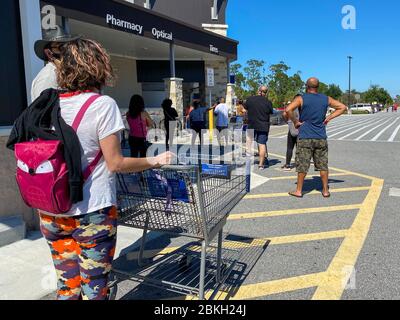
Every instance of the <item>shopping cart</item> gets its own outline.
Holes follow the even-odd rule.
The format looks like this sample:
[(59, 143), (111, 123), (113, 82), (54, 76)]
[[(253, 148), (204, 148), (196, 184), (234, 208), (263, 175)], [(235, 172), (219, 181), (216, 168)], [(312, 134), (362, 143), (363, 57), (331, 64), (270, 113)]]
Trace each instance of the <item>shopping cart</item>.
[[(211, 164), (168, 166), (158, 170), (150, 170), (142, 173), (118, 175), (118, 196), (120, 224), (130, 227), (144, 229), (138, 259), (139, 270), (135, 274), (114, 270), (115, 274), (123, 278), (167, 289), (174, 292), (198, 296), (202, 301), (205, 297), (205, 287), (212, 279), (217, 284), (222, 285), (229, 276), (238, 260), (234, 255), (234, 250), (223, 249), (228, 251), (226, 259), (222, 257), (223, 246), (223, 230), (230, 212), (246, 194), (249, 188), (249, 167), (246, 161), (242, 163), (215, 165)], [(144, 250), (148, 230), (184, 236), (195, 239), (201, 242), (197, 250), (189, 250), (185, 247), (172, 253), (161, 259), (148, 263), (144, 258)], [(190, 275), (194, 276), (195, 281)]]

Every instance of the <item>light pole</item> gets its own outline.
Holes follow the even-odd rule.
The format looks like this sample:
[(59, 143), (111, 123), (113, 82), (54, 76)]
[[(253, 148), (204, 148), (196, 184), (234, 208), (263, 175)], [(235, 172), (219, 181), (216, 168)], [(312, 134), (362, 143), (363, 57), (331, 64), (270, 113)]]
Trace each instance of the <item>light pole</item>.
[(349, 85), (348, 102), (348, 106), (350, 109), (351, 101), (351, 62), (353, 58), (352, 56), (348, 56), (349, 62)]

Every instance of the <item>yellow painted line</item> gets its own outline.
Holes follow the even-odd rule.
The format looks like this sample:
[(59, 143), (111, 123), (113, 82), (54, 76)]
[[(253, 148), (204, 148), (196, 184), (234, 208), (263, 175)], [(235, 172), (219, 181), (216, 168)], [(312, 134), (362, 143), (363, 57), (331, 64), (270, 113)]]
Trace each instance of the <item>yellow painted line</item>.
[[(268, 178), (272, 181), (283, 180), (295, 180), (299, 177), (295, 176), (282, 176), (278, 177), (274, 177)], [(330, 174), (329, 177), (334, 177), (345, 176), (354, 175), (350, 173), (333, 173), (335, 174)], [(311, 174), (313, 175), (308, 175), (307, 178), (318, 177), (320, 177), (320, 175), (316, 174)]]
[(260, 247), (266, 244), (271, 245), (278, 245), (298, 243), (312, 241), (324, 240), (333, 239), (344, 238), (348, 234), (348, 230), (334, 230), (336, 231), (331, 231), (316, 233), (301, 234), (285, 236), (271, 237), (262, 238), (256, 239), (249, 243), (238, 241), (224, 241), (223, 246), (229, 249), (236, 249), (252, 247)]
[[(274, 198), (279, 197), (289, 197), (289, 195), (286, 191), (286, 193), (280, 193), (260, 194), (248, 195), (243, 198), (247, 200), (256, 199)], [(357, 187), (341, 188), (331, 189), (330, 192), (333, 193), (341, 193), (354, 192), (363, 191), (367, 191), (371, 188), (368, 186), (364, 187)], [(322, 193), (319, 191), (314, 190), (306, 195), (319, 195)]]
[(251, 219), (255, 218), (274, 217), (278, 216), (297, 215), (302, 214), (323, 213), (339, 211), (344, 211), (355, 210), (361, 208), (361, 204), (354, 204), (352, 205), (332, 206), (326, 207), (308, 208), (298, 209), (282, 210), (261, 212), (234, 214), (229, 216), (228, 220), (232, 220)]
[(332, 167), (330, 168), (336, 171), (344, 174), (345, 175), (350, 175), (357, 176), (362, 178), (367, 179), (372, 181), (378, 179), (375, 177), (369, 176), (367, 175), (354, 172), (347, 170), (340, 169)]
[(349, 231), (349, 235), (344, 239), (338, 251), (332, 261), (321, 284), (320, 284), (313, 297), (314, 300), (335, 300), (340, 299), (347, 283), (351, 276), (351, 272), (348, 271), (354, 267), (369, 232), (374, 214), (383, 188), (384, 180), (375, 178), (373, 180), (371, 188), (369, 193), (361, 207), (359, 212), (352, 226)]
[[(260, 239), (255, 239), (249, 243), (242, 242), (238, 241), (224, 241), (223, 245), (224, 248), (237, 249), (251, 247), (264, 246), (267, 242), (269, 246), (270, 245), (278, 245), (298, 243), (312, 241), (324, 240), (333, 239), (344, 238), (348, 234), (348, 230), (338, 230), (334, 231), (330, 231), (317, 233), (301, 234), (285, 236), (272, 237), (268, 237)], [(159, 255), (165, 255), (179, 249), (179, 247), (172, 247), (156, 250), (150, 250), (144, 251), (144, 258), (150, 258), (155, 257)], [(138, 252), (136, 251), (134, 252), (128, 253), (127, 257), (129, 261), (137, 260), (138, 256)], [(193, 249), (194, 252), (200, 252), (200, 247), (195, 246)]]
[[(352, 210), (359, 209), (358, 215), (356, 217), (352, 226), (349, 230), (341, 230), (310, 234), (306, 234), (286, 236), (261, 239), (255, 239), (249, 244), (239, 244), (239, 246), (244, 246), (259, 245), (269, 239), (271, 245), (283, 244), (326, 239), (341, 238), (345, 238), (326, 272), (312, 274), (254, 284), (244, 285), (239, 288), (233, 298), (235, 300), (240, 300), (256, 298), (265, 296), (315, 287), (318, 287), (313, 297), (314, 300), (328, 300), (340, 299), (343, 293), (345, 286), (351, 275), (348, 270), (354, 267), (368, 234), (376, 208), (383, 188), (384, 180), (353, 172), (346, 170), (331, 168), (339, 172), (337, 175), (353, 175), (373, 181), (371, 187), (368, 187), (369, 193), (362, 204), (317, 208), (313, 208), (264, 212), (231, 215), (230, 220), (236, 220), (246, 218), (266, 217), (299, 214)], [(153, 252), (156, 254), (165, 254), (175, 250), (178, 248), (168, 248), (161, 251), (158, 250), (148, 251), (144, 254), (147, 256)], [(228, 293), (220, 291), (215, 298), (220, 299), (224, 299), (228, 298)], [(193, 300), (193, 297), (188, 296), (176, 298), (181, 299)], [(238, 246), (238, 242), (228, 242), (224, 245), (233, 245)], [(209, 292), (206, 296), (209, 298), (212, 294)], [(359, 187), (366, 191), (366, 187)]]
[[(325, 273), (316, 273), (314, 274), (306, 275), (283, 279), (270, 281), (262, 283), (245, 285), (241, 286), (236, 293), (233, 298), (233, 300), (237, 300), (252, 299), (280, 293), (287, 292), (315, 287), (319, 284)], [(223, 298), (223, 294), (219, 299)], [(225, 297), (228, 295), (225, 293)]]
[(305, 234), (285, 236), (270, 238), (270, 245), (279, 245), (297, 243), (322, 240), (337, 239), (346, 237), (348, 233), (348, 230), (339, 230), (335, 231), (331, 231), (316, 233)]

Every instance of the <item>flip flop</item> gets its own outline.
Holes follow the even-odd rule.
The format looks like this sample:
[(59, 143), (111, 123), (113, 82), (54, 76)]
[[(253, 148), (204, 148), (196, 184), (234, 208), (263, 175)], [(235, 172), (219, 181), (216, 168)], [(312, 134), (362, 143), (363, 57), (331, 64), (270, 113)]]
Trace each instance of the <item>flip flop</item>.
[(330, 198), (331, 196), (330, 192), (327, 193), (329, 194), (324, 195), (322, 192), (322, 194), (324, 198)]
[(289, 192), (289, 195), (297, 198), (303, 198), (303, 195), (299, 196), (297, 195), (293, 192)]

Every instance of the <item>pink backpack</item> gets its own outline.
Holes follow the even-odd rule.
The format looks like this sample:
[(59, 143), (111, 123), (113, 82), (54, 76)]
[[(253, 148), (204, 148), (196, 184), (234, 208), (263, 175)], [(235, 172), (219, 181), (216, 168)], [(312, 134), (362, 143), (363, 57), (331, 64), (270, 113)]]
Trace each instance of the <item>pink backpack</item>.
[[(16, 178), (22, 198), (29, 207), (53, 214), (64, 214), (71, 210), (72, 204), (70, 199), (68, 170), (63, 153), (63, 146), (61, 141), (53, 140), (42, 140), (38, 140), (16, 144), (15, 147), (15, 155), (17, 162), (17, 169)], [(92, 95), (82, 107), (76, 117), (71, 127), (77, 131), (86, 112), (93, 103), (101, 95)], [(100, 150), (91, 164), (84, 170), (83, 174), (84, 182), (88, 179), (100, 161), (103, 155)]]

